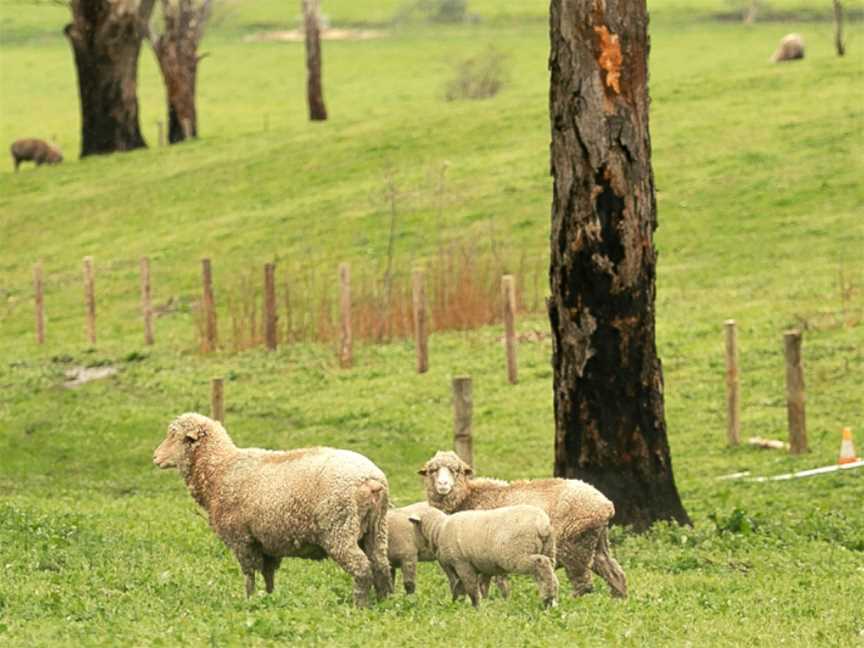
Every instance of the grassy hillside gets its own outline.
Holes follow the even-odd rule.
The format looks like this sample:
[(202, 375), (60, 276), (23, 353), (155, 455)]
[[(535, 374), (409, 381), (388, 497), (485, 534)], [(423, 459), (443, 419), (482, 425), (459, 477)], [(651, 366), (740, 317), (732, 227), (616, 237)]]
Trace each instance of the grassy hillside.
[[(613, 602), (598, 580), (596, 593), (543, 613), (530, 580), (517, 580), (513, 601), (492, 599), (479, 612), (447, 602), (445, 580), (433, 564), (421, 568), (416, 599), (398, 595), (369, 611), (351, 610), (349, 579), (331, 564), (285, 561), (273, 597), (244, 601), (238, 566), (197, 513), (177, 474), (158, 473), (149, 462), (170, 418), (186, 410), (208, 411), (208, 379), (226, 377), (227, 425), (238, 444), (281, 448), (323, 443), (363, 451), (386, 471), (399, 505), (421, 498), (417, 467), (436, 450), (451, 444), (450, 377), (464, 372), (474, 376), (477, 472), (508, 478), (547, 476), (552, 462), (551, 345), (544, 335), (529, 335), (519, 349), (520, 383), (507, 385), (499, 326), (432, 336), (430, 373), (415, 375), (411, 341), (358, 345), (354, 370), (339, 370), (330, 345), (294, 344), (267, 352), (198, 354), (196, 328), (200, 257), (213, 258), (222, 337), (230, 335), (228, 295), (238, 296), (243, 279), (275, 259), (281, 277), (315, 276), (315, 291), (334, 290), (337, 263), (350, 260), (356, 277), (382, 276), (389, 236), (388, 181), (398, 189), (394, 263), (401, 277), (417, 264), (434, 270), (439, 244), (473, 242), (481, 259), (496, 253), (509, 271), (546, 265), (550, 200), (546, 4), (472, 0), (479, 21), (461, 25), (429, 24), (418, 16), (393, 24), (404, 3), (323, 2), (332, 24), (380, 28), (378, 40), (325, 42), (325, 96), (332, 119), (321, 125), (306, 122), (302, 44), (243, 41), (249, 33), (294, 27), (297, 11), (271, 1), (230, 3), (206, 37), (199, 90), (200, 141), (169, 148), (156, 147), (156, 120), (164, 119), (164, 95), (151, 52), (142, 51), (138, 94), (148, 150), (79, 161), (77, 92), (69, 48), (57, 31), (67, 18), (62, 6), (1, 1), (0, 6), (0, 142), (26, 136), (55, 137), (68, 159), (58, 167), (0, 173), (0, 645), (266, 645), (274, 641), (343, 646), (448, 641), (457, 645), (795, 645), (860, 645), (863, 640), (864, 471), (769, 483), (717, 481), (724, 473), (776, 474), (835, 462), (843, 426), (852, 426), (864, 453), (861, 387), (864, 370), (864, 187), (864, 55), (861, 22), (849, 24), (849, 56), (834, 57), (829, 21), (766, 21), (748, 25), (714, 17), (737, 7), (722, 0), (652, 2), (651, 127), (659, 210), (658, 347), (664, 366), (667, 420), (677, 483), (694, 528), (658, 527), (642, 537), (614, 528), (614, 552), (629, 575), (631, 598)], [(744, 434), (783, 438), (786, 418), (781, 334), (790, 327), (803, 328), (810, 454), (795, 459), (778, 452), (724, 448), (722, 321), (739, 321)], [(505, 57), (509, 81), (499, 96), (483, 102), (445, 102), (444, 88), (457, 62), (492, 46)], [(145, 348), (138, 311), (138, 257), (152, 258), (154, 301), (171, 305), (156, 322), (157, 345)], [(92, 254), (97, 266), (98, 345), (85, 343), (80, 258)], [(40, 258), (46, 271), (47, 344), (38, 348), (33, 337), (31, 270)], [(782, 67), (766, 63), (779, 38), (792, 30), (804, 34), (808, 58)], [(112, 365), (119, 374), (72, 391), (63, 387), (64, 372), (77, 365)], [(775, 0), (767, 7), (800, 15), (815, 10), (814, 3)], [(542, 313), (522, 313), (519, 332), (547, 331)]]

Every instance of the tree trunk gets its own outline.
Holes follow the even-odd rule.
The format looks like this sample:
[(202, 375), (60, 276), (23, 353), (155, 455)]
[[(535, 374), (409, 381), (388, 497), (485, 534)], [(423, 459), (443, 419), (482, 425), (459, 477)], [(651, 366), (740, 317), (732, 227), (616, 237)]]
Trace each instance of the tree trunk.
[(845, 55), (845, 45), (843, 33), (843, 8), (841, 2), (838, 0), (833, 0), (834, 32), (835, 49), (838, 56), (841, 57)]
[(304, 18), (307, 76), (307, 95), (309, 110), (309, 118), (313, 121), (322, 121), (327, 119), (327, 113), (323, 98), (321, 70), (320, 23), (319, 0), (302, 0)]
[(144, 0), (136, 7), (134, 3), (112, 2), (105, 0), (71, 0), (72, 21), (64, 30), (72, 48), (77, 71), (82, 123), (81, 157), (146, 147), (139, 125), (137, 91), (137, 67), (141, 44), (154, 0)]
[(180, 0), (176, 2), (161, 1), (166, 30), (153, 42), (153, 49), (160, 67), (166, 89), (169, 131), (168, 140), (171, 144), (197, 137), (196, 84), (198, 62), (204, 57), (198, 55), (197, 51), (211, 7), (211, 0), (205, 0), (197, 7), (192, 0)]
[(665, 425), (662, 368), (656, 352), (654, 323), (656, 254), (652, 239), (657, 222), (648, 122), (648, 18), (644, 1), (551, 0), (551, 43), (550, 66), (551, 170), (554, 180), (552, 216), (549, 314), (553, 338), (554, 400), (556, 425), (555, 475), (585, 479), (607, 495), (616, 505), (615, 522), (642, 530), (660, 518), (690, 523), (675, 487)]

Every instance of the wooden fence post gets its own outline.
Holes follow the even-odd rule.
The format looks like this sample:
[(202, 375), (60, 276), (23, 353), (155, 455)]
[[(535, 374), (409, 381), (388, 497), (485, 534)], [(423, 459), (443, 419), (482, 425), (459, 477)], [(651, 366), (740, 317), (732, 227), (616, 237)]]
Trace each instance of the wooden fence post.
[(512, 275), (503, 275), (502, 280), (503, 314), (505, 333), (505, 338), (508, 380), (512, 384), (517, 384), (517, 365), (516, 350), (515, 327), (515, 283)]
[(731, 318), (724, 323), (725, 331), (726, 373), (725, 379), (726, 383), (727, 409), (727, 438), (729, 446), (737, 446), (740, 442), (740, 399), (737, 342), (736, 323)]
[(95, 345), (96, 341), (96, 336), (95, 321), (96, 313), (93, 261), (92, 257), (88, 256), (83, 259), (84, 282), (86, 313), (86, 328), (87, 338), (90, 345)]
[(278, 343), (277, 314), (275, 277), (275, 263), (267, 263), (264, 268), (265, 282), (264, 312), (265, 322), (265, 343), (268, 350), (276, 350)]
[(413, 280), (412, 284), (413, 292), (413, 306), (416, 352), (416, 365), (418, 374), (428, 372), (428, 325), (424, 274), (423, 270), (417, 269), (413, 273)]
[(38, 344), (43, 344), (45, 335), (44, 318), (44, 295), (43, 272), (42, 262), (40, 261), (35, 264), (33, 269), (34, 291), (35, 298), (36, 338)]
[(452, 381), (454, 417), (454, 450), (459, 457), (473, 468), (474, 467), (473, 454), (472, 420), (473, 413), (472, 382), (470, 376), (455, 376)]
[(211, 418), (224, 424), (224, 403), (223, 380), (222, 378), (215, 378), (211, 380)]
[(215, 351), (218, 341), (218, 336), (212, 278), (212, 270), (210, 258), (202, 258), (202, 279), (203, 287), (202, 310), (202, 315), (204, 319), (204, 338), (202, 347), (205, 353)]
[(787, 410), (788, 418), (790, 453), (795, 454), (800, 454), (808, 451), (806, 433), (804, 380), (801, 349), (801, 333), (797, 331), (789, 331), (784, 334), (786, 371)]
[(339, 265), (340, 291), (341, 332), (339, 360), (341, 368), (350, 368), (352, 365), (352, 339), (351, 316), (351, 302), (350, 267), (348, 263), (344, 262)]
[(144, 321), (145, 344), (150, 345), (154, 344), (153, 317), (151, 298), (150, 267), (150, 262), (148, 257), (142, 257), (140, 261), (142, 314)]

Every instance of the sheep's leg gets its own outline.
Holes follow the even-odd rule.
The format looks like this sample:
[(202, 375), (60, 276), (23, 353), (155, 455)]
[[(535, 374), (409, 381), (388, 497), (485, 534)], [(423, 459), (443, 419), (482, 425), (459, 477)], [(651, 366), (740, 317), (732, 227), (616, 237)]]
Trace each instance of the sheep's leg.
[(452, 601), (457, 601), (461, 596), (465, 594), (465, 591), (457, 574), (454, 568), (448, 564), (439, 563), (441, 567), (448, 579), (452, 598)]
[(554, 564), (547, 556), (540, 554), (533, 554), (520, 559), (515, 566), (514, 571), (532, 576), (537, 584), (540, 596), (545, 607), (555, 607), (557, 603), (559, 584), (554, 572)]
[(591, 592), (593, 588), (591, 573), (595, 550), (598, 540), (600, 529), (591, 529), (574, 538), (562, 539), (558, 546), (558, 562), (564, 567), (571, 584), (574, 598)]
[[(385, 598), (393, 592), (393, 584), (388, 557), (388, 530), (387, 521), (388, 497), (385, 489), (374, 504), (375, 508), (370, 518), (370, 525), (363, 538), (363, 550), (370, 564), (373, 582), (378, 598)], [(403, 566), (403, 580), (406, 574)]]
[(357, 534), (343, 528), (337, 528), (330, 531), (328, 541), (324, 543), (324, 548), (328, 555), (354, 579), (353, 599), (355, 607), (367, 607), (369, 591), (372, 585), (372, 572), (370, 562), (355, 540)]
[(497, 576), (493, 578), (498, 590), (502, 597), (502, 598), (506, 599), (509, 597), (511, 589), (509, 579), (505, 576)]
[(480, 595), (479, 587), (480, 581), (478, 575), (470, 564), (465, 561), (461, 561), (454, 564), (453, 566), (465, 591), (471, 600), (472, 606), (478, 607)]
[(257, 550), (253, 544), (242, 544), (233, 547), (234, 552), (237, 559), (245, 576), (246, 592), (247, 598), (252, 597), (255, 592), (255, 571), (263, 571), (264, 565), (264, 558), (260, 551)]
[(492, 577), (488, 575), (484, 574), (479, 574), (479, 590), (481, 598), (488, 598), (489, 594), (489, 590), (490, 582)]
[(608, 543), (608, 529), (602, 528), (597, 541), (592, 566), (592, 570), (604, 579), (610, 587), (613, 596), (624, 598), (627, 596), (627, 585), (626, 576), (617, 561), (611, 556)]
[(416, 559), (410, 559), (404, 561), (402, 565), (402, 575), (403, 583), (406, 594), (414, 594), (416, 587), (416, 575), (417, 563)]
[(265, 555), (263, 559), (262, 571), (265, 582), (265, 587), (268, 594), (273, 592), (275, 584), (275, 573), (278, 568), (280, 563), (280, 559)]

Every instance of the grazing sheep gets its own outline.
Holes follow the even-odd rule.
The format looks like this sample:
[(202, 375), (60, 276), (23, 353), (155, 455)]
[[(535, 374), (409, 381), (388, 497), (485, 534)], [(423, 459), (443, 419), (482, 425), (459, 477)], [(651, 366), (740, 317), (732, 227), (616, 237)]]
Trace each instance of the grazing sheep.
[(771, 57), (771, 62), (781, 62), (799, 59), (803, 59), (805, 54), (804, 42), (802, 37), (796, 33), (790, 33), (783, 37), (780, 42), (778, 48)]
[(518, 505), (486, 510), (465, 511), (448, 515), (437, 509), (430, 508), (420, 513), (414, 513), (409, 518), (433, 550), (450, 583), (453, 600), (457, 600), (463, 593), (467, 593), (474, 607), (478, 606), (480, 595), (480, 577), (501, 576), (508, 573), (519, 573), (532, 575), (537, 583), (541, 598), (547, 607), (556, 605), (559, 585), (554, 573), (555, 557), (555, 539), (549, 516), (539, 507), (528, 505)]
[(508, 482), (494, 479), (472, 478), (473, 470), (452, 451), (439, 451), (419, 472), (423, 477), (429, 504), (447, 513), (479, 509), (491, 509), (518, 504), (531, 504), (544, 510), (550, 517), (556, 537), (558, 566), (563, 566), (572, 585), (574, 597), (592, 591), (591, 570), (603, 578), (611, 588), (613, 595), (623, 597), (627, 595), (626, 576), (609, 551), (607, 526), (614, 513), (614, 504), (595, 488), (580, 480), (548, 479)]
[[(424, 501), (400, 508), (390, 509), (387, 514), (388, 534), (388, 556), (391, 568), (391, 578), (395, 587), (396, 569), (401, 568), (403, 584), (406, 594), (413, 594), (416, 589), (416, 571), (418, 562), (430, 562), (435, 560), (434, 552), (422, 536), (415, 529), (409, 518), (413, 514), (419, 515), (432, 508)], [(508, 597), (510, 589), (508, 579), (502, 576), (495, 579), (497, 587), (504, 598)], [(481, 593), (484, 597), (488, 595), (489, 578), (485, 576), (481, 580)]]
[(22, 161), (33, 161), (38, 166), (45, 164), (57, 164), (63, 161), (63, 157), (61, 151), (56, 147), (40, 139), (31, 138), (17, 140), (12, 144), (10, 149), (13, 159), (16, 173), (19, 166)]
[(281, 451), (237, 448), (219, 422), (198, 414), (188, 413), (177, 417), (169, 426), (166, 438), (155, 451), (153, 461), (160, 468), (177, 467), (194, 499), (207, 511), (211, 527), (234, 553), (246, 578), (247, 597), (255, 592), (255, 571), (263, 573), (267, 592), (273, 592), (275, 572), (284, 556), (319, 559), (329, 556), (354, 578), (354, 602), (358, 607), (367, 605), (369, 588), (373, 583), (380, 598), (392, 592), (387, 554), (387, 535), (388, 483), (384, 473), (367, 458), (351, 451), (320, 447)]

